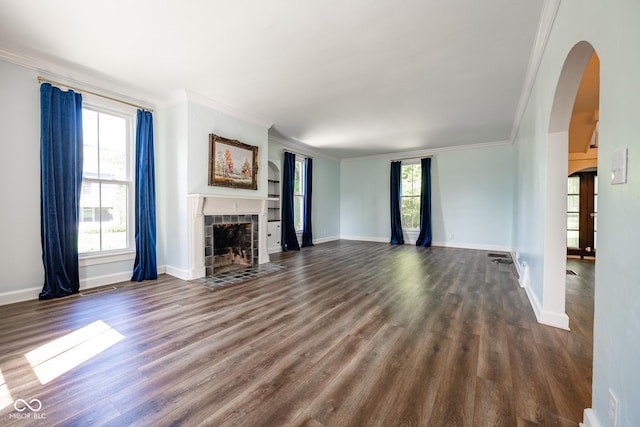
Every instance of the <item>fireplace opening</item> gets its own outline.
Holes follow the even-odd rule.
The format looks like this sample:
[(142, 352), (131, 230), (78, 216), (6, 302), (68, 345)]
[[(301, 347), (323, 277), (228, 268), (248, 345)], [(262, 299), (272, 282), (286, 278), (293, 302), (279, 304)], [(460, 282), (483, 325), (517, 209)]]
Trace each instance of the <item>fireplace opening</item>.
[(232, 216), (205, 216), (205, 264), (207, 276), (228, 271), (257, 265), (258, 249), (257, 215), (234, 215)]

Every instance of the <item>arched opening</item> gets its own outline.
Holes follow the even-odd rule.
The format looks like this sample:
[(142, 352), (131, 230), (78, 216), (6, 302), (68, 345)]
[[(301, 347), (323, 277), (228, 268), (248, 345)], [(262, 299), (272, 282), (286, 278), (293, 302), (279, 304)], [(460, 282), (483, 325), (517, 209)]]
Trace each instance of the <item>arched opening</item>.
[[(580, 248), (579, 237), (579, 227), (575, 225), (577, 209), (570, 204), (572, 198), (568, 176), (575, 172), (597, 166), (597, 139), (599, 112), (599, 60), (592, 45), (583, 41), (575, 45), (568, 54), (562, 69), (554, 97), (548, 134), (547, 172), (546, 179), (545, 233), (543, 309), (555, 321), (554, 325), (568, 329), (571, 322), (566, 310), (567, 286), (567, 246), (574, 246)], [(595, 244), (582, 242), (582, 254), (587, 249), (594, 250)], [(594, 85), (594, 79), (597, 79), (597, 88), (590, 87), (587, 93), (586, 85)], [(584, 276), (593, 279), (593, 274), (587, 272)]]

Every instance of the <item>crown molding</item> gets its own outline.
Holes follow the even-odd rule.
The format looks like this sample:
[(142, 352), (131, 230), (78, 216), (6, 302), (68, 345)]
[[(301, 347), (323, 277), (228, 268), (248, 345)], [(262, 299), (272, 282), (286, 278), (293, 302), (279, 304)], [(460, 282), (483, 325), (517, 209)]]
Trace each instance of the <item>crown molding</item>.
[(527, 105), (530, 99), (545, 49), (560, 5), (561, 0), (544, 0), (534, 45), (531, 52), (524, 83), (514, 117), (514, 121), (509, 141), (514, 142), (522, 122)]
[(300, 141), (294, 140), (285, 139), (277, 136), (269, 135), (269, 141), (272, 142), (278, 143), (291, 150), (299, 153), (305, 155), (312, 157), (320, 157), (335, 161), (341, 161), (341, 159), (331, 156), (316, 149), (307, 144)]
[(243, 120), (261, 127), (268, 129), (273, 125), (273, 122), (266, 118), (237, 109), (236, 108), (199, 94), (189, 90), (185, 90), (184, 93), (187, 100), (213, 109), (217, 111)]
[(81, 66), (76, 67), (65, 65), (53, 60), (40, 57), (27, 55), (6, 49), (0, 47), (0, 59), (37, 72), (47, 79), (58, 81), (63, 85), (70, 85), (78, 88), (80, 92), (84, 89), (113, 98), (147, 107), (152, 109), (158, 101), (151, 95), (94, 75), (89, 72), (80, 70)]
[(357, 161), (364, 160), (387, 159), (396, 159), (400, 158), (405, 159), (419, 158), (427, 156), (431, 156), (440, 153), (455, 151), (462, 151), (474, 149), (480, 149), (497, 147), (502, 146), (507, 146), (513, 144), (508, 139), (503, 141), (499, 141), (486, 143), (471, 144), (437, 148), (402, 152), (388, 153), (368, 156), (344, 158), (342, 161)]

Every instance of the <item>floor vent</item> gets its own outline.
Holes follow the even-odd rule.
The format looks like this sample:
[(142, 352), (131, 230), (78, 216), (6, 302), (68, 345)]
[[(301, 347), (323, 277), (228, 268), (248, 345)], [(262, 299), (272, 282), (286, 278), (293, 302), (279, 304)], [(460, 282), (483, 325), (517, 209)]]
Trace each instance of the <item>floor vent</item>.
[(498, 264), (511, 264), (514, 262), (510, 259), (502, 258), (496, 258), (491, 261)]
[(494, 253), (489, 253), (488, 255), (489, 257), (498, 258), (508, 258), (510, 257), (506, 254)]
[(89, 290), (81, 292), (80, 293), (81, 296), (87, 296), (92, 295), (97, 293), (101, 293), (109, 291), (116, 290), (117, 288), (112, 286), (112, 287), (97, 289), (93, 290)]
[(573, 275), (577, 276), (578, 275), (575, 271), (567, 269), (566, 272), (567, 275)]

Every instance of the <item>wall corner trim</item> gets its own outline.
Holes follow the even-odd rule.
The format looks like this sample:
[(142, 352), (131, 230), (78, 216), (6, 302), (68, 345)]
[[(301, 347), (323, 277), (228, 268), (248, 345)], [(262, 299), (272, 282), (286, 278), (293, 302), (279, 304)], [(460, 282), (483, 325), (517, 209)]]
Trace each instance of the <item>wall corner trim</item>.
[(580, 427), (601, 427), (602, 425), (599, 421), (595, 413), (592, 408), (587, 408), (584, 410), (583, 421), (581, 424), (580, 422)]
[(521, 286), (523, 286), (535, 315), (538, 323), (566, 330), (569, 330), (569, 319), (566, 313), (554, 312), (543, 310), (541, 305), (537, 297), (533, 292), (528, 284), (523, 284), (521, 281)]

